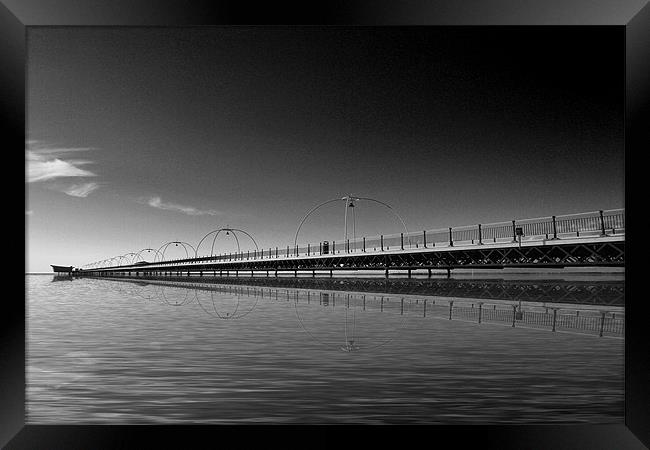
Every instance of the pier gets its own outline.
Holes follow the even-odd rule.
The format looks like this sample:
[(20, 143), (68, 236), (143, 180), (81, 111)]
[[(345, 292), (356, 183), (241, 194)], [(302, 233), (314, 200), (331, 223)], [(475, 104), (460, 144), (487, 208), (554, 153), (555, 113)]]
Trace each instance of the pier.
[[(454, 269), (552, 268), (625, 267), (625, 209), (613, 210), (484, 224), (350, 239), (338, 242), (323, 241), (313, 244), (259, 248), (254, 240), (255, 248), (251, 250), (198, 256), (199, 243), (195, 248), (186, 242), (174, 241), (163, 244), (162, 250), (146, 249), (94, 263), (74, 271), (75, 276), (122, 277), (229, 277), (332, 276), (336, 273), (367, 272), (381, 273), (386, 277), (398, 273), (411, 277), (417, 274), (425, 274), (430, 278), (434, 272), (441, 271), (449, 276)], [(183, 259), (165, 260), (164, 251), (170, 244), (182, 245), (188, 256)], [(155, 253), (154, 261), (137, 261), (145, 250)], [(216, 231), (232, 232), (236, 229), (222, 228)]]

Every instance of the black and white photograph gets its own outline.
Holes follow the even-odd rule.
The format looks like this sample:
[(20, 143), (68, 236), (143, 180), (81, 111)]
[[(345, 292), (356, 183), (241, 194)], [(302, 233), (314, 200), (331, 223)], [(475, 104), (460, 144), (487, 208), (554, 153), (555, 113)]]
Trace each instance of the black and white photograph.
[(626, 283), (626, 30), (616, 26), (461, 26), (248, 24), (191, 26), (34, 26), (25, 29), (25, 226), (24, 425), (626, 425), (626, 324), (630, 315)]

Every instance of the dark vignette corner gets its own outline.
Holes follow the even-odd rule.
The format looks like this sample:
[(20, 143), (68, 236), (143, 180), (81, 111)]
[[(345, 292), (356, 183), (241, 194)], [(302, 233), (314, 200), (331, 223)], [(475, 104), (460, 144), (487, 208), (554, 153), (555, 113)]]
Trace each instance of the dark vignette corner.
[[(18, 168), (24, 168), (23, 154), (19, 149), (24, 148), (25, 130), (24, 79), (25, 57), (25, 27), (4, 5), (0, 4), (0, 120), (3, 125), (3, 136), (5, 155), (11, 155), (7, 164), (9, 173), (24, 180), (24, 172)], [(24, 303), (17, 294), (6, 290), (0, 316), (0, 446), (4, 444), (21, 429), (25, 420), (25, 320), (25, 312)], [(5, 227), (5, 233), (17, 236), (24, 235), (26, 228), (19, 220), (8, 221), (11, 225), (10, 230)], [(9, 248), (10, 254), (17, 256), (15, 261), (24, 263), (24, 248)], [(10, 239), (8, 243), (12, 246), (19, 246), (19, 239)], [(18, 217), (26, 217), (19, 211), (17, 207), (11, 208)], [(16, 192), (5, 183), (5, 192)], [(12, 203), (19, 203), (22, 196), (18, 194)]]
[[(626, 177), (626, 214), (630, 214), (632, 154), (643, 151), (642, 143), (648, 143), (648, 129), (642, 125), (648, 122), (648, 66), (643, 64), (643, 56), (648, 54), (650, 22), (650, 9), (647, 5), (626, 27), (626, 165), (628, 169)], [(24, 303), (7, 301), (0, 316), (2, 346), (0, 356), (0, 371), (2, 391), (0, 417), (0, 446), (4, 444), (24, 426), (25, 408), (25, 370), (24, 366), (25, 346)], [(25, 27), (13, 14), (0, 4), (0, 57), (2, 61), (0, 75), (0, 92), (2, 121), (7, 131), (5, 139), (10, 139), (7, 148), (24, 147), (25, 104), (24, 99)], [(580, 442), (595, 443), (594, 439), (601, 439), (601, 445), (615, 443), (617, 435), (622, 448), (627, 448), (623, 441), (634, 444), (620, 427), (599, 426), (569, 427), (504, 427), (481, 428), (481, 433), (488, 433), (491, 437), (483, 442), (483, 446), (499, 445), (503, 448), (516, 448), (516, 443), (533, 445), (535, 449), (555, 444), (557, 448), (570, 448), (571, 443), (576, 444), (571, 448), (582, 448)], [(647, 334), (642, 323), (634, 323), (630, 313), (626, 343), (626, 426), (647, 445), (650, 445), (648, 429), (648, 355), (643, 342), (647, 342)], [(74, 433), (69, 427), (39, 429), (28, 439), (16, 444), (18, 448), (23, 448), (27, 442), (35, 443), (52, 438), (67, 436), (67, 442), (74, 448), (75, 436), (103, 438), (114, 433), (126, 432), (123, 427), (108, 431), (104, 428), (89, 427)], [(167, 15), (159, 8), (155, 17), (165, 17), (164, 22), (171, 25), (177, 20), (178, 8), (171, 7)], [(133, 11), (133, 16), (124, 21), (137, 24), (144, 11), (140, 8)], [(363, 22), (362, 8), (356, 8), (355, 19)], [(456, 433), (442, 426), (443, 434), (453, 437)], [(199, 430), (184, 427), (178, 430), (192, 434)], [(626, 283), (627, 299), (631, 296), (631, 283)], [(377, 20), (374, 14), (369, 12), (365, 21)], [(199, 435), (210, 433), (208, 428), (202, 427)], [(565, 442), (566, 447), (557, 447), (558, 440)], [(626, 278), (633, 272), (627, 267)], [(170, 432), (160, 434), (170, 438)], [(107, 441), (116, 443), (115, 437)], [(23, 159), (15, 164), (25, 164)], [(130, 437), (136, 435), (129, 430)]]
[[(647, 151), (650, 134), (648, 127), (650, 119), (650, 39), (650, 3), (643, 8), (625, 27), (626, 79), (625, 137), (626, 197), (628, 221), (630, 214), (636, 217), (631, 219), (632, 228), (631, 237), (644, 232), (638, 229), (639, 211), (644, 206), (640, 199), (633, 199), (634, 194), (639, 195), (639, 185), (632, 184), (634, 179), (643, 179), (642, 167), (635, 166), (633, 159), (639, 160), (639, 156)], [(626, 427), (647, 446), (650, 447), (650, 412), (648, 406), (650, 402), (650, 354), (647, 347), (649, 341), (648, 330), (641, 319), (647, 312), (647, 303), (639, 300), (639, 290), (633, 291), (634, 284), (633, 277), (643, 277), (644, 264), (639, 262), (641, 249), (633, 245), (625, 245), (629, 261), (638, 261), (627, 264), (626, 269), (626, 299), (635, 299), (636, 302), (626, 302), (627, 314), (630, 319), (626, 330), (625, 381)], [(636, 204), (639, 208), (629, 208), (630, 203)]]

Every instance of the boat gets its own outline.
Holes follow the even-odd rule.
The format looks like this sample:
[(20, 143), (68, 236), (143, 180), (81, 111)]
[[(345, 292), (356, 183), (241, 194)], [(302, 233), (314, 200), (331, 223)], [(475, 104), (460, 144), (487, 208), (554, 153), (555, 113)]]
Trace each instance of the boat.
[(51, 265), (53, 272), (58, 273), (71, 273), (73, 270), (73, 266), (65, 266)]

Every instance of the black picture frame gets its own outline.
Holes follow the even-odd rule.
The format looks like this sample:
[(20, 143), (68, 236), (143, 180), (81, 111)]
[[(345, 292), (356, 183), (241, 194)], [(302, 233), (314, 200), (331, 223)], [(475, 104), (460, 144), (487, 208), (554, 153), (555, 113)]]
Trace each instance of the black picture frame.
[[(650, 102), (650, 7), (646, 1), (603, 0), (596, 2), (586, 0), (545, 2), (506, 0), (472, 1), (327, 1), (295, 3), (277, 2), (255, 5), (241, 1), (195, 1), (191, 3), (175, 0), (148, 2), (141, 0), (86, 1), (58, 0), (3, 0), (0, 4), (0, 119), (5, 127), (4, 146), (6, 153), (18, 159), (26, 139), (25, 109), (26, 31), (29, 26), (165, 26), (212, 25), (404, 25), (415, 26), (516, 25), (531, 26), (584, 25), (609, 25), (625, 29), (626, 82), (625, 86), (626, 234), (634, 238), (640, 214), (634, 210), (631, 183), (635, 169), (630, 158), (646, 150), (650, 141), (648, 113)], [(629, 260), (643, 250), (626, 244), (626, 272), (625, 401), (625, 425), (564, 425), (436, 426), (417, 433), (427, 446), (447, 441), (459, 448), (468, 443), (485, 448), (530, 448), (640, 449), (650, 446), (649, 384), (650, 360), (648, 328), (643, 322), (643, 303), (631, 301), (635, 265)], [(157, 447), (159, 443), (188, 446), (188, 440), (206, 439), (207, 446), (221, 444), (224, 436), (234, 437), (240, 446), (254, 443), (260, 434), (222, 427), (200, 426), (47, 426), (25, 425), (25, 304), (15, 296), (6, 296), (0, 318), (0, 444), (9, 448), (104, 448)], [(310, 427), (309, 440), (337, 443), (330, 430)], [(389, 430), (396, 441), (405, 444), (413, 438), (410, 430), (406, 435)], [(258, 432), (276, 437), (277, 431), (286, 432), (286, 427), (264, 427)], [(368, 435), (382, 440), (387, 431), (374, 427)], [(10, 196), (16, 196), (13, 190), (5, 188)]]

